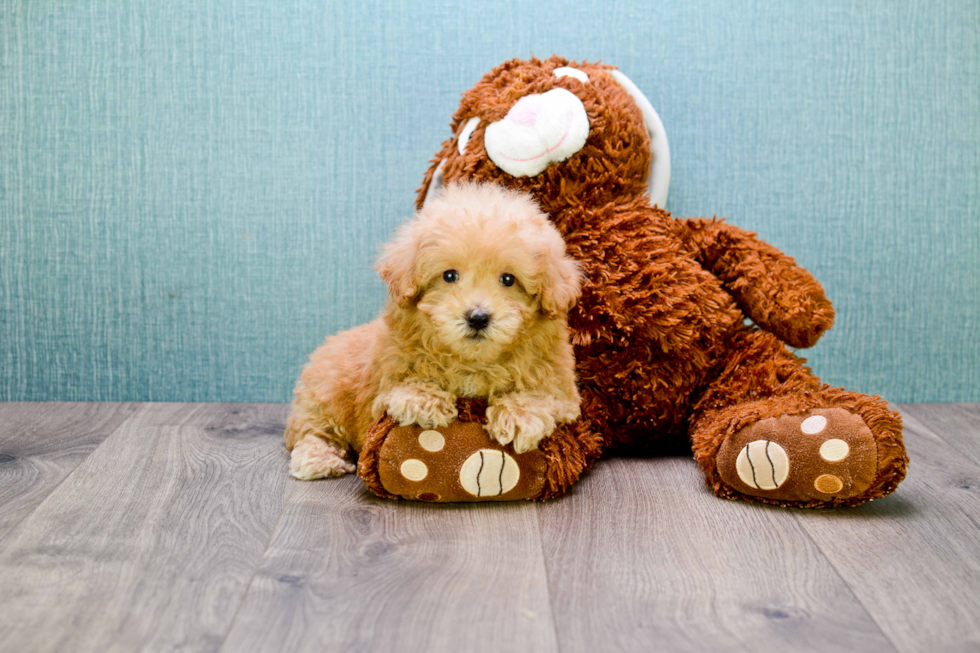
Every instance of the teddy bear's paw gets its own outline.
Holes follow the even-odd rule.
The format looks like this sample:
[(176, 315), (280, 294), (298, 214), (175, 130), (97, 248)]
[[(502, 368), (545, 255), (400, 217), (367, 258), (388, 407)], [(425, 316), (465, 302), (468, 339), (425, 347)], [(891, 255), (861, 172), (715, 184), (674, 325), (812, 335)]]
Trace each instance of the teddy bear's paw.
[(455, 421), (444, 430), (424, 429), (417, 425), (393, 427), (384, 440), (378, 456), (378, 479), (386, 492), (406, 498), (430, 502), (487, 501), (529, 499), (538, 497), (544, 489), (548, 460), (544, 453), (535, 450), (520, 455), (508, 447), (503, 447), (489, 437), (483, 426), (478, 422)]
[(871, 430), (860, 416), (840, 408), (822, 408), (795, 415), (786, 415), (764, 419), (743, 428), (722, 444), (716, 457), (718, 473), (727, 484), (743, 494), (783, 501), (829, 501), (855, 497), (866, 491), (873, 483), (877, 470), (877, 449)]
[(295, 445), (291, 453), (290, 464), (290, 475), (301, 480), (314, 480), (327, 477), (338, 477), (355, 471), (355, 466), (346, 460), (346, 452), (341, 448), (313, 435), (308, 434)]
[(441, 428), (448, 426), (457, 416), (455, 397), (450, 393), (434, 388), (424, 388), (419, 386), (406, 384), (397, 386), (388, 392), (385, 398), (384, 407), (390, 416), (402, 426), (416, 424), (426, 429)]
[(519, 398), (503, 398), (488, 407), (486, 412), (487, 420), (486, 428), (491, 437), (501, 444), (513, 443), (513, 448), (516, 453), (521, 454), (534, 450), (542, 440), (554, 431), (556, 423), (549, 405), (537, 405), (533, 402), (523, 401)]

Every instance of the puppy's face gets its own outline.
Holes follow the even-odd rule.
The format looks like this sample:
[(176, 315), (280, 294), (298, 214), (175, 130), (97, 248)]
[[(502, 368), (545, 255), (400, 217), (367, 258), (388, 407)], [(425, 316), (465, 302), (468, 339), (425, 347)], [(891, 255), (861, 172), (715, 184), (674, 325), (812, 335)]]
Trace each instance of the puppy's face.
[(543, 321), (563, 316), (578, 298), (580, 278), (577, 266), (565, 255), (563, 238), (527, 196), (495, 186), (449, 186), (444, 195), (427, 204), (410, 223), (405, 224), (381, 257), (380, 270), (399, 306), (417, 311), (427, 332), (422, 334), (464, 360), (492, 361), (514, 346), (517, 341)]
[(521, 333), (530, 327), (537, 317), (537, 299), (528, 292), (527, 278), (523, 282), (514, 271), (526, 269), (517, 259), (521, 256), (482, 256), (475, 258), (460, 256), (455, 247), (439, 247), (427, 264), (424, 277), (428, 279), (416, 308), (428, 317), (439, 342), (461, 357), (476, 360), (493, 360), (510, 347)]

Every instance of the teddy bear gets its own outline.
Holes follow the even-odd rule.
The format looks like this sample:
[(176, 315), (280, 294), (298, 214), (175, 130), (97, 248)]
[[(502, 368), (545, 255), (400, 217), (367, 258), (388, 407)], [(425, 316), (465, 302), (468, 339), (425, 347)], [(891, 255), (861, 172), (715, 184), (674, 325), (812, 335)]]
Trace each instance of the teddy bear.
[[(662, 123), (643, 93), (614, 66), (555, 57), (510, 60), (493, 69), (464, 94), (451, 123), (453, 135), (434, 157), (419, 191), (418, 207), (440, 186), (457, 181), (491, 182), (529, 193), (557, 227), (584, 274), (581, 297), (568, 316), (582, 401), (580, 419), (541, 442), (540, 450), (519, 456), (489, 442), (482, 433), (484, 403), (466, 398), (450, 434), (459, 451), (446, 458), (419, 449), (419, 427), (397, 427), (385, 416), (374, 425), (358, 466), (366, 485), (382, 496), (430, 499), (438, 494), (415, 492), (396, 476), (395, 463), (408, 455), (428, 456), (436, 476), (455, 488), (441, 500), (459, 500), (464, 465), (480, 453), (480, 478), (498, 475), (492, 498), (548, 498), (565, 492), (600, 455), (623, 452), (653, 455), (689, 446), (709, 488), (720, 497), (799, 507), (851, 506), (890, 494), (905, 476), (907, 464), (900, 417), (883, 399), (824, 384), (790, 348), (810, 348), (833, 324), (835, 313), (820, 284), (793, 259), (750, 233), (719, 219), (675, 218), (663, 208), (670, 176), (669, 151)], [(525, 482), (503, 493), (505, 469)], [(498, 455), (500, 464), (485, 462)]]

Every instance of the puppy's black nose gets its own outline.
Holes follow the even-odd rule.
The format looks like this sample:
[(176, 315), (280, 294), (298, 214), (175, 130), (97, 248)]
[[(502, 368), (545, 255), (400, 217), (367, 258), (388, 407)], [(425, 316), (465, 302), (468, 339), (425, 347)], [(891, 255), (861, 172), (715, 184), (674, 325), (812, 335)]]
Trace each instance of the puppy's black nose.
[(474, 309), (467, 312), (464, 316), (469, 327), (478, 331), (487, 327), (490, 323), (491, 317), (488, 313), (480, 309)]

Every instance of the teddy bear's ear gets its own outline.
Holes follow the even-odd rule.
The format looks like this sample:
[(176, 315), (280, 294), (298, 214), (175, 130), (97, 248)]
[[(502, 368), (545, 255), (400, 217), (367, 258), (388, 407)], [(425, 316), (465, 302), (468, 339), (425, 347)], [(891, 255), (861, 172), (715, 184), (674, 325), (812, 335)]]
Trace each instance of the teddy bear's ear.
[(611, 70), (611, 74), (634, 100), (640, 109), (643, 117), (644, 123), (650, 137), (652, 154), (650, 169), (647, 182), (652, 204), (664, 209), (667, 198), (671, 172), (670, 155), (667, 137), (664, 127), (657, 113), (650, 102), (640, 90), (628, 77), (618, 70)]
[(450, 155), (454, 141), (451, 139), (443, 142), (442, 147), (431, 161), (421, 187), (417, 190), (416, 209), (421, 210), (426, 203), (444, 190), (445, 183), (443, 171), (447, 159)]
[(445, 159), (440, 159), (437, 163), (433, 163), (426, 175), (422, 188), (419, 189), (417, 208), (421, 209), (427, 201), (441, 192), (445, 185), (443, 171)]

